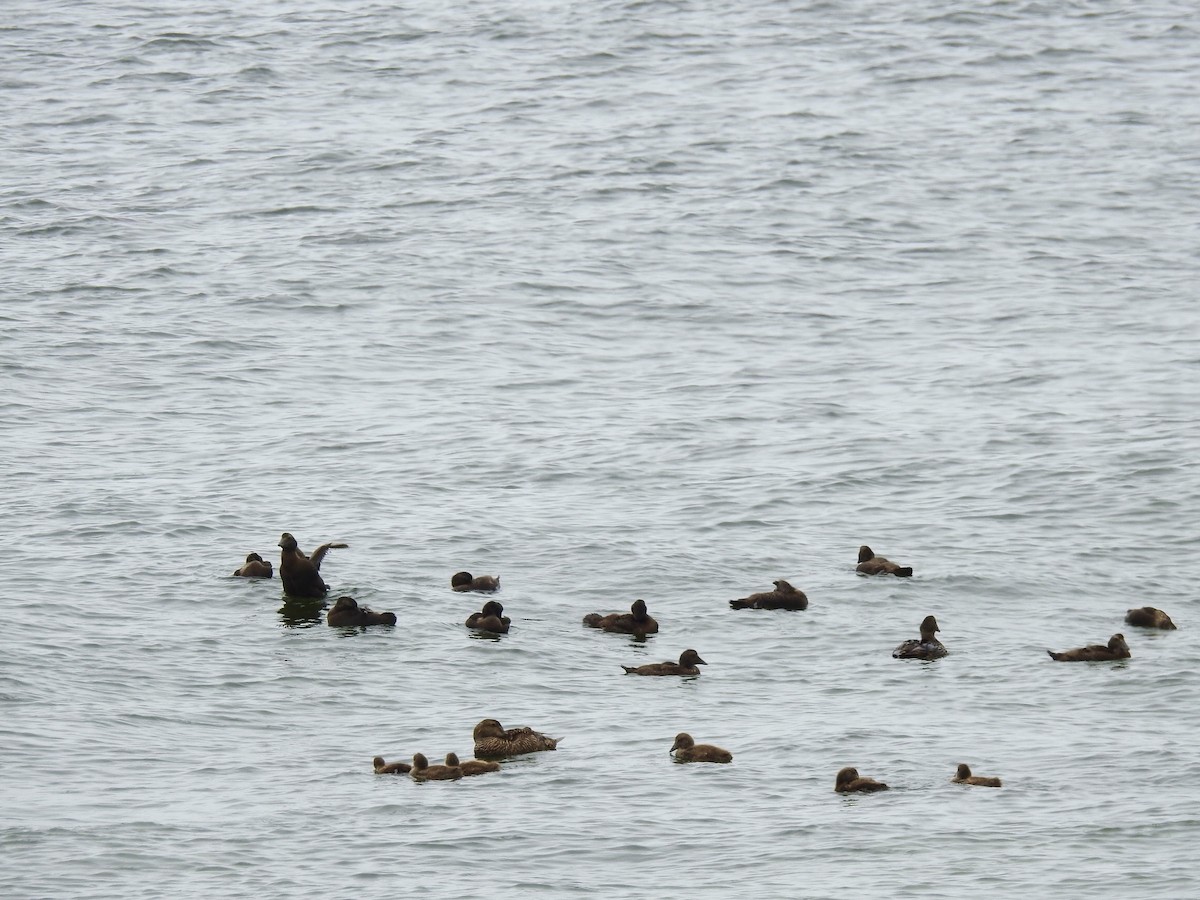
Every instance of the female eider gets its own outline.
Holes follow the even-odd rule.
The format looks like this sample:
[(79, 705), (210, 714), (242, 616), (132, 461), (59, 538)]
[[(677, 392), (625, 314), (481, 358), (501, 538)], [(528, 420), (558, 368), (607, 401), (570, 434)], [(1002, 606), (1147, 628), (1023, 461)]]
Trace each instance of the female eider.
[(957, 770), (955, 775), (951, 780), (956, 783), (979, 786), (996, 787), (1001, 787), (1002, 783), (1000, 779), (995, 777), (973, 776), (969, 767), (966, 763), (962, 763), (957, 766)]
[(1124, 621), (1128, 624), (1138, 627), (1158, 628), (1164, 630), (1178, 630), (1168, 614), (1159, 609), (1149, 606), (1140, 608), (1128, 610)]
[(560, 738), (551, 738), (528, 727), (505, 730), (497, 719), (483, 719), (474, 727), (473, 734), (475, 756), (481, 758), (492, 758), (512, 756), (534, 752), (555, 750)]
[(788, 581), (780, 579), (773, 582), (776, 590), (770, 592), (756, 593), (744, 598), (728, 601), (731, 609), (768, 609), (807, 610), (808, 600), (805, 593), (795, 588)]
[(889, 574), (902, 577), (909, 577), (913, 575), (912, 567), (903, 567), (881, 556), (876, 556), (869, 546), (862, 545), (859, 551), (856, 572), (866, 575)]
[(603, 615), (594, 612), (583, 617), (583, 624), (609, 632), (639, 635), (655, 634), (660, 630), (656, 620), (648, 614), (647, 606), (644, 600), (638, 599), (632, 604), (629, 613), (614, 613)]
[(499, 589), (500, 581), (499, 576), (472, 576), (470, 572), (460, 571), (453, 575), (451, 581), (452, 590), (459, 592), (494, 592)]
[(510, 626), (510, 618), (503, 615), (503, 606), (497, 601), (489, 599), (480, 612), (472, 613), (465, 622), (466, 627), (479, 630), (502, 634), (508, 633)]
[(686, 762), (699, 762), (728, 763), (732, 761), (733, 756), (731, 752), (715, 746), (706, 744), (696, 744), (691, 736), (686, 733), (678, 733), (669, 752), (677, 761)]
[(1131, 653), (1123, 635), (1119, 633), (1113, 635), (1106, 645), (1088, 645), (1084, 647), (1058, 652), (1047, 650), (1052, 659), (1059, 661), (1107, 661), (1131, 658)]
[(649, 676), (697, 676), (701, 673), (697, 666), (707, 664), (694, 649), (687, 649), (681, 655), (678, 663), (668, 662), (649, 664), (633, 667), (621, 665), (626, 674), (631, 674)]
[(328, 589), (319, 574), (320, 565), (327, 552), (331, 549), (347, 548), (349, 544), (338, 542), (331, 542), (322, 545), (315, 550), (311, 558), (305, 556), (299, 549), (295, 538), (289, 533), (284, 533), (278, 545), (282, 549), (279, 576), (282, 581), (285, 593), (294, 597), (322, 598)]
[(378, 613), (366, 607), (360, 607), (354, 599), (348, 596), (342, 596), (337, 599), (334, 605), (327, 615), (327, 624), (335, 627), (352, 626), (395, 625), (397, 621), (395, 614), (391, 612)]
[(895, 649), (892, 654), (894, 658), (932, 660), (945, 656), (947, 651), (944, 645), (934, 635), (940, 630), (934, 616), (928, 615), (922, 622), (920, 628), (920, 639), (911, 639), (904, 642)]
[(841, 793), (888, 791), (888, 785), (869, 778), (860, 777), (857, 769), (853, 767), (845, 767), (838, 772), (835, 781), (835, 791)]
[(271, 578), (273, 574), (273, 568), (271, 563), (262, 559), (259, 554), (252, 552), (247, 555), (245, 563), (233, 573), (234, 576), (264, 578)]

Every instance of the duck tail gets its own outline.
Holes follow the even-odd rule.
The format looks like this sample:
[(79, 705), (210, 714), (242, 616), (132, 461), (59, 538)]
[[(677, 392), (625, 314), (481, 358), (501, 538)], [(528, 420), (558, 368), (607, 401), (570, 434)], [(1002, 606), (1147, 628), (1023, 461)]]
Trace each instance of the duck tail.
[(622, 669), (624, 670), (625, 674), (631, 674), (635, 672), (635, 667), (633, 667), (622, 665)]
[(895, 572), (896, 576), (905, 577), (910, 577), (913, 575), (913, 571), (912, 567), (901, 567)]
[(751, 604), (747, 599), (729, 600), (730, 607), (733, 609), (741, 609), (748, 608)]
[(1046, 651), (1051, 658), (1055, 660), (1060, 660), (1061, 654), (1047, 649)]

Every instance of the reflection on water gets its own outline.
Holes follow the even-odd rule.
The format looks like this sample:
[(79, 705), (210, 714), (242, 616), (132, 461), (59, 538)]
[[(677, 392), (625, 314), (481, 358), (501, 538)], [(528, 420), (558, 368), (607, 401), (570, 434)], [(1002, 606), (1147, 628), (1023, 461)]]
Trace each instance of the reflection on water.
[(324, 619), (323, 614), (326, 605), (323, 599), (311, 599), (303, 600), (291, 598), (285, 598), (283, 604), (278, 611), (285, 626), (291, 628), (308, 628), (322, 623)]

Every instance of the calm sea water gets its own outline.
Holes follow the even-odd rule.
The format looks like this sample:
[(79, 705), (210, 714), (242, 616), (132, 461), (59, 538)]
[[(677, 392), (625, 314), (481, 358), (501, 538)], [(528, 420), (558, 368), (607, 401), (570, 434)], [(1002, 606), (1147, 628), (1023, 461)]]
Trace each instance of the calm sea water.
[[(520, 896), (877, 897), (1186, 897), (1200, 892), (1194, 848), (1200, 833), (1200, 618), (1191, 563), (1200, 547), (1198, 254), (1200, 15), (1191, 2), (675, 2), (200, 5), (16, 0), (1, 23), (0, 394), (8, 618), (0, 671), (0, 893), (12, 898)], [(397, 628), (341, 631), (282, 607), (281, 584), (228, 577), (250, 549), (274, 559), (285, 529), (306, 548), (341, 539), (322, 569), (333, 591), (398, 615)], [(500, 774), (443, 785), (374, 776), (369, 759), (471, 753), (471, 727), (484, 716), (562, 736), (560, 750), (512, 760)], [(448, 589), (455, 570), (501, 575), (511, 634), (484, 640), (461, 625), (480, 600)], [(583, 613), (622, 610), (641, 596), (663, 628), (643, 643), (582, 628)], [(783, 577), (809, 593), (805, 613), (731, 612), (727, 603)], [(932, 612), (951, 655), (933, 664), (892, 660), (889, 652)], [(1127, 663), (1062, 665), (1043, 652), (1105, 640), (1120, 630), (1133, 648)], [(697, 680), (626, 678), (619, 666), (674, 658), (690, 646), (710, 663)], [(732, 766), (675, 765), (666, 752), (678, 730), (734, 751)], [(913, 579), (856, 578), (855, 553), (861, 542), (916, 569)], [(843, 798), (831, 789), (844, 764), (892, 784), (888, 794)], [(1180, 630), (1149, 634), (1121, 623), (1126, 608), (1163, 607)], [(950, 784), (957, 762), (1006, 781), (999, 791)]]

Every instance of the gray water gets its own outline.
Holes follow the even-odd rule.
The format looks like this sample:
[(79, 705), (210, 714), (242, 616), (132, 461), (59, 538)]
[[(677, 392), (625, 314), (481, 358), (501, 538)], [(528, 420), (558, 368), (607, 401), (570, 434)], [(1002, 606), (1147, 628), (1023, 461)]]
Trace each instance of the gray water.
[[(1198, 894), (1200, 621), (1194, 578), (1200, 481), (1198, 258), (1200, 15), (1192, 2), (646, 2), (327, 5), (290, 0), (226, 6), (15, 0), (0, 25), (0, 370), (7, 619), (0, 674), (0, 895), (16, 898), (521, 896), (988, 897), (1194, 897)], [(306, 548), (341, 539), (321, 570), (333, 591), (399, 615), (395, 629), (340, 630), (286, 613), (280, 582), (229, 578), (250, 549), (276, 560), (282, 530)], [(470, 755), (472, 726), (486, 716), (563, 737), (559, 751), (514, 759), (498, 775), (428, 785), (372, 774), (370, 757)], [(500, 575), (510, 634), (482, 640), (461, 625), (481, 600), (448, 589), (455, 570)], [(583, 613), (622, 610), (641, 596), (663, 628), (644, 643), (582, 628)], [(727, 603), (783, 577), (809, 593), (806, 613), (732, 612)], [(889, 652), (932, 612), (951, 655), (932, 663), (893, 660)], [(1133, 658), (1123, 663), (1056, 664), (1043, 651), (1102, 641), (1125, 631)], [(619, 666), (674, 658), (689, 646), (710, 664), (693, 680), (625, 677)], [(666, 750), (678, 730), (734, 751), (731, 766), (673, 764)], [(855, 577), (859, 543), (916, 568), (913, 579)], [(844, 764), (892, 784), (886, 794), (839, 797), (832, 779)], [(1129, 606), (1163, 607), (1180, 630), (1150, 634), (1121, 622)], [(957, 762), (1006, 781), (999, 791), (950, 784)]]

